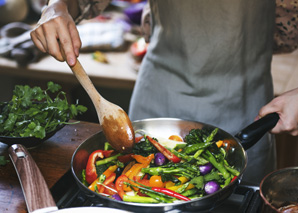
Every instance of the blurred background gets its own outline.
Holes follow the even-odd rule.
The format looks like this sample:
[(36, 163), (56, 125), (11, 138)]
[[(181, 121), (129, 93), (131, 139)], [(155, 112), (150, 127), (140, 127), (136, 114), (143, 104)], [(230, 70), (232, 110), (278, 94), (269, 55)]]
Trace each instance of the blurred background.
[[(113, 0), (108, 8), (99, 16), (91, 20), (83, 21), (78, 27), (83, 44), (79, 59), (96, 87), (104, 98), (120, 106), (127, 112), (131, 95), (138, 72), (139, 67), (148, 47), (140, 33), (140, 22), (142, 10), (146, 2), (141, 0)], [(76, 119), (93, 122), (98, 122), (95, 110), (88, 96), (79, 84), (69, 68), (65, 63), (61, 63), (37, 50), (31, 41), (29, 33), (39, 19), (41, 12), (47, 1), (43, 0), (0, 0), (0, 101), (10, 101), (15, 84), (23, 84), (44, 87), (49, 80), (61, 85), (68, 96), (69, 102), (78, 102), (88, 107), (88, 112)], [(298, 71), (298, 51), (288, 54), (273, 55), (272, 72), (274, 84), (274, 92), (276, 96), (286, 91), (297, 87)], [(282, 134), (276, 136), (278, 160), (278, 169), (290, 166), (298, 166), (298, 137)]]

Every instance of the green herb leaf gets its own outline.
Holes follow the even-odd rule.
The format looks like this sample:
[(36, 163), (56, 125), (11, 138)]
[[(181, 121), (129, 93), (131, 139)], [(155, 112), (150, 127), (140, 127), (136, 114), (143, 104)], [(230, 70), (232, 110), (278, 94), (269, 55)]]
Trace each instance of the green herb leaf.
[(1, 166), (5, 166), (9, 161), (10, 160), (6, 160), (5, 157), (6, 156), (0, 156), (0, 164)]
[[(52, 82), (48, 82), (46, 90), (42, 90), (40, 87), (34, 87), (32, 88), (27, 85), (24, 86), (20, 85), (16, 85), (13, 94), (12, 99), (8, 102), (4, 102), (0, 103), (0, 134), (4, 136), (17, 137), (29, 137), (44, 138), (46, 134), (54, 130), (60, 126), (67, 123), (69, 119), (71, 119), (78, 115), (87, 111), (87, 108), (81, 105), (75, 104), (69, 104), (67, 100), (66, 93), (60, 90), (61, 86)], [(53, 99), (48, 95), (47, 91), (53, 93), (57, 93), (55, 98)]]

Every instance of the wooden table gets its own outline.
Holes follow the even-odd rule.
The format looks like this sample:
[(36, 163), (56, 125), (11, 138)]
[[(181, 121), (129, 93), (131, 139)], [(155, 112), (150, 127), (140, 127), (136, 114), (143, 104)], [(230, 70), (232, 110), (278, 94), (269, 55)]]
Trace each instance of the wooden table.
[[(79, 144), (80, 144), (91, 136), (101, 131), (100, 125), (98, 124), (86, 122), (82, 122), (72, 125), (68, 125), (58, 132), (56, 134), (41, 145), (28, 150), (40, 169), (50, 189), (70, 168), (71, 158), (73, 153)], [(27, 212), (24, 198), (20, 184), (16, 173), (13, 164), (10, 162), (4, 166), (0, 166), (0, 212)], [(8, 156), (8, 147), (6, 144), (0, 143), (0, 155), (3, 155), (10, 160)]]

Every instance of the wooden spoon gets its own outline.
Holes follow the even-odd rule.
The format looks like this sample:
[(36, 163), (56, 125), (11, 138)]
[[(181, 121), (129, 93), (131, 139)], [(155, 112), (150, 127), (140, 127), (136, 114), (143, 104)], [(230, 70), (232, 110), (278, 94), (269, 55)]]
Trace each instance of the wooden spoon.
[[(101, 96), (96, 89), (78, 59), (75, 65), (70, 67), (72, 71), (91, 99), (96, 109), (99, 121), (102, 127), (107, 140), (111, 145), (115, 149), (120, 152), (128, 152), (132, 149), (134, 142), (135, 136), (133, 128), (130, 120), (128, 116), (124, 110), (118, 106), (108, 101)], [(62, 50), (63, 57), (66, 58), (64, 54)]]

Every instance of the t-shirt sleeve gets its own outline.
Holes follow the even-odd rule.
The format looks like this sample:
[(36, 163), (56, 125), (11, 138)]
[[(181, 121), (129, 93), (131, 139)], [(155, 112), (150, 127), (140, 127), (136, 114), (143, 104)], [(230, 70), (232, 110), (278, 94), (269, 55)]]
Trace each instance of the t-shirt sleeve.
[(275, 21), (274, 44), (274, 53), (286, 53), (291, 52), (298, 48), (298, 1), (296, 0), (276, 0), (276, 17)]
[(97, 16), (107, 7), (111, 0), (78, 0), (79, 10), (80, 8), (80, 14), (75, 20), (76, 23), (78, 23), (84, 19), (89, 19), (93, 18)]

